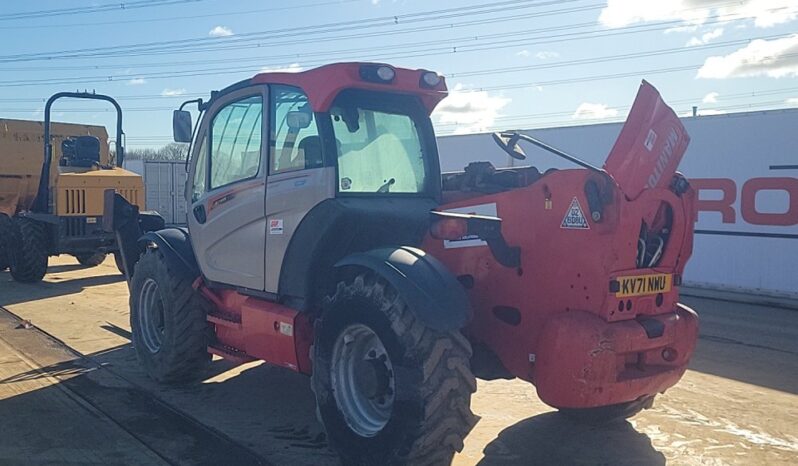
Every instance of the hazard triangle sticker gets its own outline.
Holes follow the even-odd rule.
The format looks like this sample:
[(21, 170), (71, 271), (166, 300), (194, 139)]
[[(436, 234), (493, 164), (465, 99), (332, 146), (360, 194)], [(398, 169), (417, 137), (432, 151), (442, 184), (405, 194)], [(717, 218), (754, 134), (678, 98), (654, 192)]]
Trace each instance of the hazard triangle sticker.
[(577, 198), (574, 197), (561, 223), (561, 228), (568, 229), (588, 229), (590, 228), (588, 223)]

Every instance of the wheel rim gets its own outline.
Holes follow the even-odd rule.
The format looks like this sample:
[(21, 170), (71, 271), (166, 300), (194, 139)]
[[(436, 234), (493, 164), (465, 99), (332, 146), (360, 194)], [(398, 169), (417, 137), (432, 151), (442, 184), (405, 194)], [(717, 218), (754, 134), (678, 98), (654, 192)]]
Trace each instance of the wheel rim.
[(147, 278), (143, 285), (139, 295), (138, 306), (139, 325), (143, 342), (148, 351), (152, 353), (156, 353), (160, 350), (162, 339), (164, 332), (164, 309), (157, 282), (151, 278)]
[(354, 324), (347, 327), (339, 334), (333, 347), (331, 377), (333, 392), (336, 403), (346, 422), (353, 431), (364, 437), (373, 437), (383, 429), (390, 419), (395, 399), (395, 379), (392, 363), (388, 354), (378, 335), (368, 327), (362, 324)]

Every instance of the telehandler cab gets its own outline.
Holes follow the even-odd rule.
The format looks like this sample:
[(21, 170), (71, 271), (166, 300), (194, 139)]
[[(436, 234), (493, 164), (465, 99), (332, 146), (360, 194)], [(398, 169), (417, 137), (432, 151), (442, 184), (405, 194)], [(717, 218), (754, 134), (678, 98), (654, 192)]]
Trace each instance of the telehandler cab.
[[(213, 354), (238, 362), (258, 359), (310, 375), (320, 421), (345, 464), (448, 464), (477, 420), (469, 408), (476, 378), (517, 377), (535, 383), (544, 401), (573, 415), (602, 420), (632, 415), (680, 379), (695, 345), (697, 321), (694, 312), (677, 304), (679, 278), (691, 248), (694, 195), (685, 179), (674, 172), (689, 140), (677, 118), (646, 82), (605, 169), (560, 170), (542, 175), (533, 168), (501, 170), (472, 163), (464, 173), (441, 176), (430, 112), (446, 95), (445, 80), (435, 73), (372, 63), (338, 63), (299, 73), (263, 73), (212, 94), (209, 102), (195, 101), (203, 117), (193, 131), (188, 111), (174, 112), (175, 140), (192, 143), (186, 197), (191, 204), (187, 227), (152, 231), (159, 218), (141, 214), (119, 195), (107, 190), (105, 228), (116, 232), (129, 282), (133, 342), (140, 362), (152, 378), (170, 384), (198, 377)], [(521, 158), (518, 141), (529, 137), (508, 133), (497, 138), (508, 152)]]

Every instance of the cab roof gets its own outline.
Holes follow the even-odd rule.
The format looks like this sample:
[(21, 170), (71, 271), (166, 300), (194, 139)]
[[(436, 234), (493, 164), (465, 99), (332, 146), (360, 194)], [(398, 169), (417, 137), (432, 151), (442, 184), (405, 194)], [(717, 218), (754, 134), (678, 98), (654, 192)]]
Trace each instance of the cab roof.
[[(281, 84), (299, 87), (307, 94), (312, 110), (318, 112), (328, 111), (333, 101), (340, 91), (351, 88), (394, 93), (415, 95), (419, 97), (427, 112), (431, 113), (435, 106), (448, 94), (444, 78), (434, 87), (425, 87), (421, 84), (422, 76), (429, 70), (398, 68), (384, 63), (346, 62), (326, 65), (300, 72), (268, 72), (257, 74), (252, 78), (233, 85), (219, 93), (221, 94), (247, 85), (258, 84)], [(361, 71), (364, 67), (373, 69), (386, 65), (395, 71), (395, 78), (390, 82), (375, 82), (361, 78)]]

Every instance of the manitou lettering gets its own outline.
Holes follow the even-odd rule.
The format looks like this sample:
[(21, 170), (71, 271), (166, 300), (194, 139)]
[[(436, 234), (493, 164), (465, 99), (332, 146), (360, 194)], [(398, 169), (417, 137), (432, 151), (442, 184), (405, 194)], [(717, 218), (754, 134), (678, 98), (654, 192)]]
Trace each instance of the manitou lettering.
[[(748, 179), (742, 186), (740, 193), (739, 211), (744, 222), (753, 225), (784, 226), (798, 225), (798, 179), (790, 177), (763, 177)], [(737, 211), (735, 206), (738, 196), (738, 188), (734, 180), (723, 178), (701, 178), (690, 180), (691, 184), (699, 193), (699, 198), (696, 204), (698, 212), (716, 212), (721, 214), (722, 224), (733, 224), (737, 222)], [(757, 205), (757, 194), (766, 191), (782, 191), (788, 194), (787, 209), (781, 212), (765, 212), (762, 205)], [(701, 199), (701, 191), (714, 191), (714, 199)], [(719, 200), (717, 195), (718, 191), (720, 195)]]
[(679, 137), (675, 130), (671, 128), (667, 136), (664, 147), (658, 158), (653, 172), (648, 179), (648, 187), (651, 188), (656, 187), (673, 155), (675, 146), (678, 143)]

